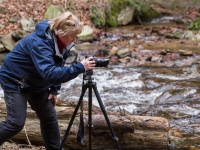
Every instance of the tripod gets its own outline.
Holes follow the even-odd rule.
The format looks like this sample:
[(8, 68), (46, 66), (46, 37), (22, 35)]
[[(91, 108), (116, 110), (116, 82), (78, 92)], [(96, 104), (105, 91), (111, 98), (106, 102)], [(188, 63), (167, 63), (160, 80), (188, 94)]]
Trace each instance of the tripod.
[[(88, 87), (89, 91), (88, 96), (89, 101), (88, 106), (89, 104), (88, 113), (88, 119), (89, 137), (89, 150), (91, 150), (92, 145), (91, 144), (91, 137), (92, 133), (91, 131), (93, 127), (92, 122), (92, 89), (93, 89), (97, 99), (106, 121), (110, 131), (118, 149), (118, 150), (122, 150), (121, 149), (118, 143), (118, 138), (116, 137), (111, 125), (105, 109), (96, 86), (96, 84), (97, 83), (93, 82), (92, 74), (93, 76), (93, 71), (89, 71), (85, 73), (84, 72), (83, 78), (82, 91), (77, 105), (70, 121), (67, 129), (64, 135), (60, 148), (60, 150), (62, 150), (62, 148), (67, 137), (69, 135), (70, 129), (72, 125), (77, 113), (83, 99), (85, 93)], [(87, 80), (86, 84), (85, 82), (84, 84), (84, 80)]]

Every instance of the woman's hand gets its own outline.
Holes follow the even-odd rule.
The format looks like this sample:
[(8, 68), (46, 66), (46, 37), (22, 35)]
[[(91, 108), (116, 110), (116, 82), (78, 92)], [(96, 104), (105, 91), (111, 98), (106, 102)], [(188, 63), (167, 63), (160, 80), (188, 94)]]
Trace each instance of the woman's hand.
[(49, 94), (48, 99), (52, 101), (54, 108), (56, 106), (57, 100), (57, 95)]
[(85, 69), (85, 71), (93, 70), (95, 67), (95, 60), (94, 62), (93, 57), (88, 57), (90, 58), (83, 59), (81, 62), (83, 65)]

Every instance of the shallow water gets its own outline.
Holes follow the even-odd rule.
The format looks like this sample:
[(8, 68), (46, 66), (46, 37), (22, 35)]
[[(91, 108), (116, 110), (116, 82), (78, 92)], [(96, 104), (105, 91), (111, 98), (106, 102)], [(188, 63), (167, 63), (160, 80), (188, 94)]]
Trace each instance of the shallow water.
[[(189, 68), (186, 68), (128, 68), (124, 68), (121, 66), (112, 66), (108, 69), (104, 68), (99, 68), (94, 70), (93, 74), (94, 80), (97, 84), (97, 87), (100, 94), (102, 100), (107, 110), (116, 111), (123, 113), (128, 112), (137, 115), (159, 116), (167, 118), (169, 122), (171, 128), (179, 131), (183, 136), (196, 138), (199, 136), (196, 132), (200, 127), (200, 123), (199, 125), (200, 118), (198, 115), (200, 112), (200, 105), (199, 103), (200, 99), (199, 87), (193, 84), (200, 81), (197, 77), (199, 74), (196, 66), (192, 66), (193, 70), (194, 71), (189, 74), (182, 73)], [(79, 97), (81, 93), (82, 82), (83, 80), (81, 74), (80, 76), (73, 80), (63, 85), (61, 90), (61, 94), (59, 95), (59, 99), (74, 101), (78, 101)], [(93, 93), (93, 104), (99, 106), (95, 96)], [(84, 100), (88, 99), (86, 91)]]

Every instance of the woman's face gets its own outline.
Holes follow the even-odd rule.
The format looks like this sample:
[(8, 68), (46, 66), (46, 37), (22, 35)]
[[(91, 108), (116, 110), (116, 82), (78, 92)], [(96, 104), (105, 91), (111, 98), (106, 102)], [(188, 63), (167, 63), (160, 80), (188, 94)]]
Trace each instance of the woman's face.
[(67, 46), (73, 42), (75, 43), (76, 42), (76, 38), (77, 34), (71, 34), (73, 35), (63, 36), (59, 36), (59, 38), (65, 46)]

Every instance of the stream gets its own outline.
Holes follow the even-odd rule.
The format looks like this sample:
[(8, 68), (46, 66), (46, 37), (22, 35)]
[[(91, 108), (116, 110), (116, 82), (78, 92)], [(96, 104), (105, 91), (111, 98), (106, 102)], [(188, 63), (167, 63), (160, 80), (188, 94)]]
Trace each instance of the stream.
[[(198, 86), (200, 82), (198, 70), (196, 69), (199, 67), (195, 65), (191, 67), (185, 68), (172, 68), (168, 69), (164, 68), (124, 68), (118, 65), (119, 66), (112, 66), (109, 68), (98, 68), (94, 70), (93, 74), (94, 80), (97, 84), (97, 88), (100, 94), (102, 100), (106, 109), (110, 111), (115, 111), (119, 112), (123, 115), (129, 113), (137, 115), (150, 116), (157, 116), (167, 118), (169, 122), (171, 128), (181, 135), (182, 138), (186, 138), (184, 147), (196, 147), (200, 146), (199, 138), (200, 128), (200, 118), (198, 115), (200, 112), (200, 87)], [(59, 98), (63, 100), (77, 101), (81, 93), (82, 83), (83, 79), (82, 74), (75, 79), (67, 83), (63, 84)], [(93, 93), (93, 105), (99, 106), (95, 96)], [(88, 101), (87, 91), (83, 99)], [(190, 74), (186, 73), (185, 74), (186, 70), (190, 70)]]
[[(94, 80), (97, 84), (97, 88), (106, 109), (110, 111), (115, 111), (123, 114), (130, 113), (135, 115), (152, 116), (159, 116), (168, 119), (171, 129), (175, 131), (177, 139), (181, 138), (183, 142), (182, 144), (176, 143), (176, 147), (174, 148), (188, 150), (194, 149), (196, 150), (200, 149), (200, 116), (198, 116), (200, 113), (200, 70), (199, 72), (200, 63), (195, 63), (190, 66), (170, 67), (139, 67), (135, 66), (131, 67), (126, 67), (122, 64), (115, 65), (113, 64), (106, 68), (102, 67), (96, 68), (93, 72), (93, 76)], [(58, 100), (78, 101), (81, 91), (83, 78), (82, 74), (75, 79), (63, 84), (62, 85), (60, 94), (58, 96)], [(124, 28), (112, 29), (110, 30), (116, 32), (130, 33), (133, 32), (132, 28), (124, 30)], [(99, 106), (94, 93), (93, 95), (93, 105)], [(84, 100), (88, 100), (88, 92), (85, 93)], [(175, 63), (179, 64), (184, 62), (178, 59)], [(0, 87), (0, 97), (3, 97), (2, 89)], [(191, 59), (190, 57), (185, 57), (185, 61)], [(158, 20), (155, 20), (151, 23), (158, 23)], [(171, 132), (169, 137), (175, 136)], [(142, 36), (143, 40), (149, 40), (149, 38), (145, 39)], [(162, 18), (165, 20), (170, 18)], [(150, 37), (154, 39), (154, 36)]]

